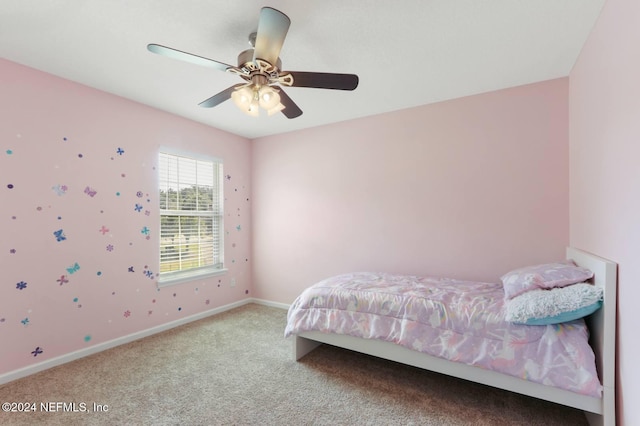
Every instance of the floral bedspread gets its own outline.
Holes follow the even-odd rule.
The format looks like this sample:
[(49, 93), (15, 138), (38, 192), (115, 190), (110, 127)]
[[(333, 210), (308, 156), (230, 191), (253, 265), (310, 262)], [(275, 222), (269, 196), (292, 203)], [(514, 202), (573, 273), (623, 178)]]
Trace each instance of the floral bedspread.
[(307, 289), (294, 301), (289, 310), (285, 336), (308, 331), (342, 334), (363, 338), (384, 340), (437, 357), (496, 371), (535, 382), (595, 397), (601, 397), (602, 387), (597, 376), (593, 351), (588, 343), (588, 329), (582, 319), (557, 325), (539, 326), (514, 325), (504, 320), (504, 292), (501, 284), (464, 281), (445, 278), (406, 276), (364, 272), (341, 275), (324, 280)]

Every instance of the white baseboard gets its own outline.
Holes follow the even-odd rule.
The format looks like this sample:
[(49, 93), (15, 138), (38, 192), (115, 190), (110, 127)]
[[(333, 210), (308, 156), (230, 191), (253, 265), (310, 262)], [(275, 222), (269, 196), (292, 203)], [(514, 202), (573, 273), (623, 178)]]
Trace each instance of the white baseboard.
[(288, 310), (291, 304), (287, 304), (278, 302), (270, 301), (262, 299), (253, 298), (249, 300), (251, 301), (251, 303), (277, 308), (281, 309)]
[(217, 314), (251, 303), (263, 304), (268, 306), (279, 307), (277, 303), (248, 298), (240, 301), (229, 304), (196, 314), (124, 336), (89, 347), (65, 354), (39, 363), (22, 368), (0, 375), (0, 385), (40, 372), (53, 367), (79, 359), (93, 354), (155, 334), (195, 321)]

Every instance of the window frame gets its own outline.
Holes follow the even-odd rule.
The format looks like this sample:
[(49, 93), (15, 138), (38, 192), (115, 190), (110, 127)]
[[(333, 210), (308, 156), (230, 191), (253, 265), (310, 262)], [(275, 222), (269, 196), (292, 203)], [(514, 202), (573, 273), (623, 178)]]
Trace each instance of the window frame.
[[(161, 269), (162, 232), (162, 216), (178, 217), (182, 216), (211, 217), (213, 222), (218, 222), (218, 235), (217, 246), (219, 255), (218, 262), (211, 265), (166, 272), (158, 272), (157, 276), (157, 284), (159, 288), (213, 276), (223, 275), (229, 270), (225, 268), (224, 257), (224, 170), (224, 164), (221, 158), (192, 153), (167, 147), (161, 147), (157, 153), (158, 163), (158, 175), (157, 179), (158, 187), (157, 193), (159, 198), (158, 210), (159, 214), (158, 271)], [(213, 181), (214, 193), (217, 188), (217, 204), (219, 208), (217, 212), (213, 210), (170, 210), (161, 208), (160, 191), (161, 176), (165, 172), (160, 169), (160, 158), (162, 154), (173, 157), (181, 157), (196, 161), (213, 163), (217, 170), (217, 177), (214, 173)], [(216, 245), (212, 244), (212, 251), (214, 254)]]

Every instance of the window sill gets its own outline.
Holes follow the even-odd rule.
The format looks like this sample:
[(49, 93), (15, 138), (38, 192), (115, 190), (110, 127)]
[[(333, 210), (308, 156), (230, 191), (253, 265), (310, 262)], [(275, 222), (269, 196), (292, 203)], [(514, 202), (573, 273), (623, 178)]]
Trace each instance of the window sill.
[(224, 275), (228, 270), (224, 268), (222, 269), (208, 269), (192, 271), (183, 271), (168, 273), (166, 273), (160, 276), (157, 282), (158, 288), (170, 287), (171, 286), (186, 282), (193, 281), (215, 276)]

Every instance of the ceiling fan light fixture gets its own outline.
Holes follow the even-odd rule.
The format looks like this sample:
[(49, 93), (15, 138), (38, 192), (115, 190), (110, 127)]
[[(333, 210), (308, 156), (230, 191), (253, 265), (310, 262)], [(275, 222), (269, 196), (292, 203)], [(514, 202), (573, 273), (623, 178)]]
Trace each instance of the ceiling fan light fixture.
[(259, 115), (259, 102), (257, 98), (257, 93), (253, 88), (253, 86), (244, 86), (237, 89), (231, 93), (231, 97), (234, 103), (237, 107), (248, 115), (255, 117)]
[(253, 92), (250, 87), (244, 86), (237, 89), (231, 93), (231, 97), (238, 108), (245, 110), (248, 109), (253, 99)]
[(280, 97), (276, 90), (269, 86), (262, 86), (259, 90), (259, 100), (260, 106), (264, 109), (268, 111), (280, 104)]
[(254, 83), (238, 88), (231, 93), (231, 97), (235, 105), (241, 110), (248, 115), (255, 117), (259, 116), (260, 108), (264, 109), (269, 116), (281, 111), (286, 107), (282, 103), (277, 90), (270, 86), (266, 85), (260, 85)]

